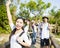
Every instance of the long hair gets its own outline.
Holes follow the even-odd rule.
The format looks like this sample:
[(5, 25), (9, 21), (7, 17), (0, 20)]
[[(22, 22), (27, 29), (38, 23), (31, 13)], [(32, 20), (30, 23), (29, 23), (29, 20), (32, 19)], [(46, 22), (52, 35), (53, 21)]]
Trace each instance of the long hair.
[(9, 37), (9, 42), (10, 40), (12, 35), (14, 35), (16, 31), (16, 27), (15, 30), (14, 28), (12, 32), (11, 30), (11, 33)]
[[(11, 30), (11, 33), (9, 37), (9, 42), (10, 40), (12, 35), (14, 35), (17, 29), (15, 27), (15, 30), (14, 28), (12, 32)], [(17, 21), (18, 19), (22, 19), (24, 23), (25, 21), (25, 19), (21, 17), (19, 17), (15, 20)], [(22, 27), (23, 32), (24, 31), (24, 27)]]

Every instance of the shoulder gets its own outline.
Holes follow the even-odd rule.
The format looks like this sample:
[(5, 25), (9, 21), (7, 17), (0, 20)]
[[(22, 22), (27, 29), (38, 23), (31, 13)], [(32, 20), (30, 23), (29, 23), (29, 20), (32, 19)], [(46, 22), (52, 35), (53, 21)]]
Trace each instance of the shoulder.
[(27, 35), (27, 33), (23, 32), (22, 37), (28, 36)]
[(48, 23), (48, 26), (50, 26), (50, 23)]

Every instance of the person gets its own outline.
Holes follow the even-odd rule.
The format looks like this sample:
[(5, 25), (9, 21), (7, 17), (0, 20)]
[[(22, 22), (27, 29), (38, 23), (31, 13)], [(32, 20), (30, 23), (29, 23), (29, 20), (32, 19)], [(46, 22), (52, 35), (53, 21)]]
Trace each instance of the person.
[(29, 38), (30, 39), (31, 39), (30, 30), (31, 32), (30, 28), (31, 29), (30, 21), (31, 20), (27, 19), (25, 20), (26, 24), (24, 28), (25, 32)]
[(24, 29), (26, 33), (28, 33), (30, 25), (30, 20), (27, 19), (25, 20), (26, 24)]
[(50, 24), (48, 22), (48, 17), (44, 16), (45, 17), (42, 17), (43, 22), (41, 23), (40, 28), (40, 34), (41, 44), (41, 48), (49, 48), (49, 36)]
[[(14, 25), (12, 20), (12, 16), (10, 12), (9, 6), (11, 2), (9, 1), (11, 0), (8, 0), (6, 4), (7, 14), (9, 22), (9, 24), (12, 30), (9, 40), (10, 40), (10, 48), (23, 48), (23, 46), (26, 47), (30, 47), (31, 43), (31, 40), (29, 40), (25, 32), (23, 27), (24, 25), (24, 19), (22, 17), (18, 17), (16, 20), (16, 26)], [(23, 34), (22, 35), (22, 33), (23, 33)], [(21, 35), (21, 36), (20, 37), (20, 35)]]
[(32, 33), (33, 31), (32, 36), (32, 44), (35, 44), (36, 42), (37, 30), (37, 26), (36, 28), (35, 22), (36, 21), (32, 20)]
[(40, 37), (39, 34), (40, 36), (40, 25), (41, 23), (39, 19), (37, 23), (38, 24), (37, 29), (37, 37), (41, 38)]

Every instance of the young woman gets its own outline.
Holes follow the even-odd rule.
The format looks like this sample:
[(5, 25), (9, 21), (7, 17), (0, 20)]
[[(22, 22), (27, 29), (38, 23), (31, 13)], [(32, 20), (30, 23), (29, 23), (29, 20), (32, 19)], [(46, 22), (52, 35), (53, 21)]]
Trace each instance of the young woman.
[(26, 24), (24, 28), (24, 30), (30, 40), (31, 40), (31, 33), (30, 35), (31, 29), (31, 23), (29, 19), (27, 19), (25, 20)]
[[(24, 19), (20, 17), (19, 17), (16, 19), (16, 26), (13, 24), (12, 17), (10, 12), (9, 5), (10, 5), (10, 0), (6, 3), (7, 15), (8, 16), (9, 24), (12, 30), (11, 35), (10, 35), (10, 48), (22, 48), (23, 45), (24, 47), (30, 47), (31, 44), (31, 40), (28, 39), (27, 35), (26, 35), (26, 33), (24, 32), (23, 26), (24, 26)], [(21, 36), (19, 36), (20, 34)], [(23, 33), (23, 34), (22, 34)], [(21, 34), (22, 34), (22, 35)]]
[(32, 36), (32, 44), (35, 44), (36, 42), (37, 30), (37, 26), (36, 28), (35, 22), (36, 21), (32, 20), (32, 33), (33, 31)]

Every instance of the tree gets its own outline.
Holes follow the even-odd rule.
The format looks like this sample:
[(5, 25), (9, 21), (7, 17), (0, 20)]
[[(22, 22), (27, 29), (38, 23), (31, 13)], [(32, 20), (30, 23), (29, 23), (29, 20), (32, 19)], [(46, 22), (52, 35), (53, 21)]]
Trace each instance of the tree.
[(26, 8), (26, 4), (21, 3), (20, 6), (20, 11), (18, 15), (19, 16), (21, 16), (26, 19), (29, 18), (30, 18), (29, 15), (30, 14), (28, 9)]
[(19, 15), (25, 17), (26, 18), (30, 18), (30, 13), (31, 13), (36, 17), (34, 18), (38, 18), (35, 16), (39, 16), (38, 17), (43, 15), (44, 11), (48, 8), (50, 7), (50, 3), (47, 3), (47, 4), (41, 0), (37, 0), (37, 2), (36, 2), (32, 0), (31, 0), (27, 3), (21, 3), (20, 6), (20, 11)]
[(56, 14), (55, 16), (56, 20), (56, 24), (60, 25), (59, 24), (60, 16), (60, 9), (59, 9)]
[(0, 9), (0, 25), (3, 29), (6, 23), (7, 24), (8, 24), (7, 21), (6, 9), (4, 5), (0, 5), (1, 6)]
[(54, 16), (56, 26), (55, 33), (58, 32), (58, 25), (60, 25), (59, 22), (60, 24), (59, 19), (60, 21), (60, 9), (55, 11), (54, 7), (50, 12), (51, 17)]
[[(0, 0), (0, 33), (9, 33), (10, 32), (10, 28), (8, 24), (8, 20), (7, 15), (6, 8), (4, 0)], [(12, 8), (11, 6), (11, 12), (13, 16), (13, 12), (15, 9), (14, 10), (12, 9), (16, 7), (14, 7)], [(14, 15), (13, 18), (14, 20)]]
[(54, 16), (49, 16), (49, 23), (51, 24), (55, 24), (55, 21)]
[(52, 10), (51, 8), (51, 12), (50, 10), (49, 14), (54, 17), (55, 21), (56, 24), (60, 18), (60, 9), (55, 11), (54, 7)]
[[(8, 21), (6, 11), (5, 2), (2, 0), (0, 0), (0, 33), (5, 33), (9, 33), (9, 30)], [(8, 31), (8, 32), (7, 32), (7, 31)]]
[(4, 1), (2, 0), (0, 0), (0, 5), (4, 4)]
[(42, 15), (46, 9), (50, 7), (50, 5), (52, 4), (48, 3), (47, 4), (41, 0), (37, 0), (37, 4), (35, 1), (31, 1), (27, 3), (27, 8), (29, 8), (30, 12), (31, 12), (35, 15), (33, 12), (37, 11), (38, 13), (39, 11), (38, 15), (42, 16)]

